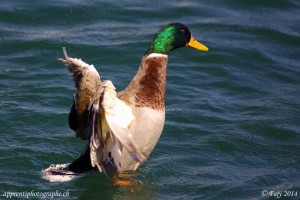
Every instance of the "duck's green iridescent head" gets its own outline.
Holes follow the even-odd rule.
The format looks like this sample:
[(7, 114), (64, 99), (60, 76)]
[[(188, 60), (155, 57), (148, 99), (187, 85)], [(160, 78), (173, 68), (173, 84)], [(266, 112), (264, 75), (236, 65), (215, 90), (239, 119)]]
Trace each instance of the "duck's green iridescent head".
[(156, 35), (152, 41), (146, 53), (147, 54), (154, 53), (167, 54), (171, 51), (178, 48), (186, 46), (192, 47), (199, 50), (204, 51), (208, 51), (208, 48), (204, 45), (195, 40), (192, 36), (189, 29), (184, 25), (180, 23), (172, 23), (163, 27)]

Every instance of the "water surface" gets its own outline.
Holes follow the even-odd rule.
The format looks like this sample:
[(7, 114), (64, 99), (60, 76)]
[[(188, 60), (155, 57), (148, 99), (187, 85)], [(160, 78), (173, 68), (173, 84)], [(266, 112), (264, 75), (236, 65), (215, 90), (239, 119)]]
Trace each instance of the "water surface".
[[(104, 1), (35, 1), (29, 2), (3, 0), (0, 9), (0, 131), (1, 135), (0, 157), (1, 195), (6, 192), (38, 191), (42, 192), (69, 191), (68, 199), (269, 199), (265, 192), (276, 191), (297, 191), (300, 197), (300, 153), (299, 149), (300, 133), (300, 68), (299, 64), (300, 46), (300, 4), (297, 0), (209, 1), (146, 1), (129, 0), (116, 2)], [(118, 90), (124, 89), (136, 72), (141, 58), (157, 30), (162, 26), (171, 22), (180, 22), (188, 25), (194, 37), (209, 47), (210, 51), (206, 53), (187, 48), (183, 48), (173, 52), (169, 56), (166, 102), (166, 121), (163, 133), (155, 149), (149, 158), (134, 175), (143, 183), (132, 190), (126, 187), (113, 186), (113, 182), (102, 174), (92, 173), (69, 182), (59, 183), (52, 183), (41, 178), (41, 170), (55, 163), (68, 163), (78, 156), (84, 145), (68, 127), (67, 118), (75, 88), (66, 68), (55, 60), (63, 56), (61, 47), (66, 46), (70, 56), (78, 57), (95, 66), (103, 79), (111, 79)]]

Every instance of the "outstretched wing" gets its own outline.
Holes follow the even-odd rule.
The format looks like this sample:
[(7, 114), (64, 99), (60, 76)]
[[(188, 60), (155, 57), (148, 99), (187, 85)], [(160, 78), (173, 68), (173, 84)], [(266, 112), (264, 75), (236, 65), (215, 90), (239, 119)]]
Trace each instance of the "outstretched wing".
[(92, 131), (90, 143), (90, 147), (91, 163), (94, 168), (96, 165), (101, 172), (105, 172), (104, 162), (111, 162), (112, 165), (119, 169), (121, 165), (120, 162), (120, 158), (122, 153), (122, 149), (125, 148), (136, 162), (142, 162), (146, 159), (146, 155), (135, 142), (132, 135), (131, 127), (134, 122), (135, 118), (131, 108), (124, 102), (118, 98), (114, 87), (111, 81), (103, 81), (101, 87), (98, 91), (91, 107), (92, 122), (91, 127)]
[(104, 89), (104, 94), (102, 102), (102, 106), (104, 111), (105, 118), (108, 124), (110, 129), (115, 137), (119, 140), (123, 147), (128, 151), (135, 161), (143, 162), (146, 159), (146, 155), (141, 150), (139, 146), (135, 142), (133, 138), (132, 131), (132, 126), (134, 122), (135, 118), (131, 107), (129, 106), (123, 101), (118, 98), (114, 87), (111, 81), (103, 81)]
[(73, 77), (77, 90), (73, 100), (73, 104), (70, 111), (69, 116), (69, 124), (70, 128), (76, 132), (76, 136), (84, 139), (88, 139), (88, 129), (87, 131), (88, 123), (88, 106), (90, 103), (91, 99), (101, 85), (100, 76), (96, 69), (95, 69), (93, 65), (89, 65), (82, 61), (81, 59), (71, 58), (66, 55), (66, 59), (57, 59), (63, 62), (67, 66)]
[(134, 141), (131, 128), (133, 123), (134, 123), (135, 117), (130, 106), (118, 98), (114, 87), (110, 80), (101, 83), (99, 74), (93, 65), (89, 65), (80, 59), (67, 57), (65, 50), (64, 51), (66, 59), (57, 59), (66, 65), (71, 73), (77, 89), (69, 115), (69, 122), (70, 128), (76, 131), (76, 136), (85, 139), (89, 139), (91, 165), (93, 167), (97, 166), (101, 172), (105, 172), (105, 163), (109, 162), (114, 166), (119, 169), (121, 165), (120, 161), (121, 159), (123, 148), (125, 148), (136, 162), (142, 162), (146, 159), (146, 155)]

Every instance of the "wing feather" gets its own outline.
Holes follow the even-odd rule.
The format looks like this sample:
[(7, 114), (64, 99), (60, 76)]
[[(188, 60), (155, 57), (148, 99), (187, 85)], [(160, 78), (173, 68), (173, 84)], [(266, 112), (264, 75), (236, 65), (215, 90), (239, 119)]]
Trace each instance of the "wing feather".
[(102, 85), (93, 98), (93, 102), (91, 105), (91, 121), (90, 125), (91, 129), (90, 144), (90, 149), (91, 163), (93, 167), (97, 166), (100, 172), (105, 172), (104, 162), (110, 162), (111, 164), (119, 169), (120, 157), (122, 153), (122, 149), (125, 148), (136, 162), (142, 162), (146, 159), (146, 155), (135, 142), (131, 130), (131, 126), (134, 122), (135, 118), (131, 108), (124, 102), (117, 98), (117, 94), (111, 81), (103, 81)]
[(66, 55), (66, 59), (57, 59), (65, 63), (72, 75), (77, 89), (74, 99), (73, 105), (70, 112), (69, 119), (69, 123), (71, 128), (76, 131), (76, 135), (84, 139), (89, 138), (90, 153), (91, 165), (98, 168), (100, 172), (106, 173), (105, 168), (105, 164), (108, 162), (119, 169), (119, 165), (122, 154), (123, 148), (125, 148), (136, 162), (143, 162), (147, 156), (135, 142), (133, 136), (132, 127), (135, 121), (135, 117), (132, 108), (123, 101), (118, 98), (114, 87), (111, 81), (106, 81), (101, 83), (100, 76), (93, 65), (89, 65), (79, 59), (71, 58)]
[(118, 98), (114, 87), (111, 81), (105, 81), (103, 83), (105, 90), (103, 98), (102, 104), (104, 111), (105, 118), (113, 134), (120, 142), (123, 146), (130, 154), (134, 160), (138, 162), (142, 162), (146, 159), (146, 155), (141, 149), (135, 142), (132, 135), (131, 126), (135, 119), (133, 112), (131, 107), (129, 106), (123, 101)]
[(68, 68), (73, 78), (75, 85), (77, 89), (75, 96), (74, 94), (74, 99), (73, 104), (70, 111), (69, 118), (69, 122), (70, 128), (76, 132), (76, 136), (84, 139), (88, 139), (88, 129), (87, 131), (88, 123), (88, 106), (90, 103), (92, 98), (96, 91), (100, 87), (101, 83), (100, 76), (95, 67), (84, 62), (80, 59), (67, 57), (65, 49), (64, 48), (64, 52), (66, 59), (59, 58), (58, 60), (64, 63)]

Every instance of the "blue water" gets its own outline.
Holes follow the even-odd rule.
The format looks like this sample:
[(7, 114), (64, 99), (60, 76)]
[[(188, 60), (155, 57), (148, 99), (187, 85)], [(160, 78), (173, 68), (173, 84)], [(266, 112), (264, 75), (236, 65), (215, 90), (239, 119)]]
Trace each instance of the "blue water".
[[(283, 192), (281, 199), (299, 199), (300, 195), (300, 10), (300, 2), (295, 0), (245, 0), (235, 1), (231, 0), (147, 1), (127, 0), (113, 3), (109, 1), (40, 1), (2, 0), (0, 8), (0, 179), (1, 199), (6, 192), (64, 192), (68, 191), (68, 197), (52, 197), (56, 199), (278, 199), (270, 196), (274, 192)], [(91, 173), (68, 182), (52, 183), (42, 178), (41, 171), (52, 164), (70, 162), (78, 156), (85, 143), (76, 138), (68, 126), (67, 119), (75, 88), (66, 68), (55, 60), (63, 55), (61, 48), (66, 45), (69, 56), (78, 57), (95, 66), (100, 73), (103, 80), (110, 78), (119, 91), (125, 88), (135, 74), (141, 59), (154, 35), (159, 28), (170, 22), (180, 22), (187, 25), (195, 38), (211, 49), (206, 53), (187, 48), (176, 50), (169, 55), (166, 102), (166, 121), (163, 133), (155, 149), (149, 158), (133, 175), (141, 182), (132, 188), (123, 186), (114, 186), (112, 181), (101, 173)], [(290, 197), (283, 197), (288, 193)]]

